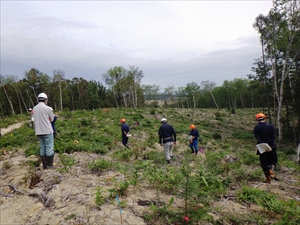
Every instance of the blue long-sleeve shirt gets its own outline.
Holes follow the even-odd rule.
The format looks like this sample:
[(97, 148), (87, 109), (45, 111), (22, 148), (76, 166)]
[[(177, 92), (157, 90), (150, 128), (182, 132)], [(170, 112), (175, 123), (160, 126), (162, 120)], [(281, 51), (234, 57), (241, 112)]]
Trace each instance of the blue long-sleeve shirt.
[(198, 140), (199, 136), (200, 136), (198, 130), (197, 129), (193, 129), (191, 130), (189, 135), (193, 136), (194, 137), (193, 140)]
[(127, 136), (126, 135), (130, 130), (129, 126), (125, 123), (122, 123), (121, 126), (121, 131), (123, 136)]

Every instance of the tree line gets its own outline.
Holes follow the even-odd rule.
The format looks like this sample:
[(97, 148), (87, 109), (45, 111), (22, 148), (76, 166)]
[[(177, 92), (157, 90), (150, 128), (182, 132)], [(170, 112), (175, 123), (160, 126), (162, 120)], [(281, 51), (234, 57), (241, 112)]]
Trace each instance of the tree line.
[(164, 101), (166, 107), (189, 108), (227, 108), (231, 110), (239, 108), (261, 108), (268, 116), (270, 122), (278, 128), (279, 141), (285, 133), (296, 142), (300, 142), (300, 2), (296, 0), (273, 0), (273, 7), (266, 16), (258, 14), (252, 26), (260, 35), (262, 54), (259, 58), (255, 59), (251, 68), (252, 74), (248, 74), (246, 79), (225, 80), (221, 86), (217, 86), (212, 81), (192, 82), (184, 86), (176, 87), (170, 85), (162, 90), (158, 85), (145, 85), (141, 83), (145, 73), (136, 66), (129, 66), (129, 70), (119, 66), (115, 66), (102, 75), (104, 83), (92, 80), (88, 81), (82, 78), (65, 79), (65, 72), (59, 69), (53, 70), (52, 77), (33, 67), (24, 73), (24, 77), (20, 79), (14, 75), (0, 75), (0, 116), (2, 117), (26, 112), (37, 103), (37, 95), (41, 92), (48, 94), (49, 102), (53, 109), (58, 111), (67, 110), (91, 110), (106, 107), (138, 107), (149, 106), (148, 101), (152, 99), (150, 107), (158, 107), (158, 100)]
[(258, 87), (259, 81), (246, 79), (235, 79), (231, 81), (225, 80), (222, 86), (216, 86), (215, 82), (203, 81), (199, 84), (195, 82), (188, 83), (186, 86), (175, 87), (170, 85), (162, 90), (158, 85), (144, 85), (140, 82), (144, 76), (142, 71), (138, 67), (130, 66), (128, 70), (120, 66), (115, 66), (102, 75), (105, 82), (103, 83), (94, 80), (88, 81), (82, 78), (65, 79), (65, 73), (61, 70), (54, 70), (52, 77), (34, 68), (32, 68), (24, 74), (24, 78), (18, 80), (16, 75), (0, 75), (0, 82), (1, 86), (0, 93), (0, 115), (3, 116), (19, 114), (26, 112), (37, 104), (37, 95), (42, 92), (48, 94), (48, 101), (52, 108), (57, 111), (68, 110), (91, 110), (106, 107), (141, 107), (148, 106), (147, 101), (152, 99), (151, 107), (158, 107), (158, 101), (163, 101), (166, 107), (189, 108), (226, 108), (231, 109), (264, 107), (265, 102), (261, 98), (257, 99)]

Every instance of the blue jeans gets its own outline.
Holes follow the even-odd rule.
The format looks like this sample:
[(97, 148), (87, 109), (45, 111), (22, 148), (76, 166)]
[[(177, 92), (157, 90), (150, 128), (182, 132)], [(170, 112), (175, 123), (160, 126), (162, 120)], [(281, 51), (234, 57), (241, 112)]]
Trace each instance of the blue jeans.
[(40, 156), (50, 156), (54, 154), (54, 141), (53, 134), (49, 134), (47, 135), (38, 135), (38, 137), (40, 144)]
[(192, 144), (191, 142), (189, 146), (192, 150), (193, 152), (194, 150), (197, 154), (198, 150), (198, 140), (193, 140)]

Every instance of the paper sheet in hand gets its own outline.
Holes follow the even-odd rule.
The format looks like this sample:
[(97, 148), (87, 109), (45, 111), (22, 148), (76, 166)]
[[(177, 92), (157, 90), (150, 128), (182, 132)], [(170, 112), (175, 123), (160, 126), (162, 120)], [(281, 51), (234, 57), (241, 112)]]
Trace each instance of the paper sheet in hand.
[(257, 144), (256, 146), (260, 153), (262, 154), (263, 153), (272, 151), (272, 148), (266, 143), (259, 143), (261, 144)]

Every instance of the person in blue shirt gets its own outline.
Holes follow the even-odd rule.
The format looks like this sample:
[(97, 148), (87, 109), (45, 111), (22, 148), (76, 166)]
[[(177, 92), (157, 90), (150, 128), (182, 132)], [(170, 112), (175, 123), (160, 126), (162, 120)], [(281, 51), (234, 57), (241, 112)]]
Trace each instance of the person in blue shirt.
[(196, 156), (198, 152), (198, 139), (200, 135), (199, 134), (199, 133), (194, 124), (191, 124), (190, 127), (191, 130), (189, 134), (190, 136), (190, 142), (189, 147), (190, 147), (192, 151), (191, 150), (191, 154), (195, 153)]
[(128, 125), (125, 123), (125, 119), (123, 118), (120, 120), (121, 124), (122, 139), (122, 143), (125, 147), (129, 148), (128, 143), (128, 138), (130, 129)]

